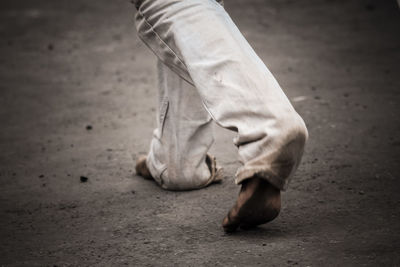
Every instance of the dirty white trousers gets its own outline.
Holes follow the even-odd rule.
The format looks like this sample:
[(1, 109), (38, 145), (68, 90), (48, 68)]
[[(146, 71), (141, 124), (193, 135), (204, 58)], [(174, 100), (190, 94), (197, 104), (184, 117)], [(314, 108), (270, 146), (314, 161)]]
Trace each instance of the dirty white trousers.
[(146, 163), (153, 177), (163, 188), (173, 190), (186, 190), (204, 187), (218, 177), (215, 165), (209, 163), (213, 160), (206, 155), (213, 142), (211, 120), (223, 127), (238, 132), (233, 142), (238, 148), (239, 161), (243, 164), (237, 171), (235, 181), (238, 185), (244, 180), (256, 175), (265, 179), (283, 191), (300, 162), (308, 135), (304, 122), (295, 110), (273, 76), (242, 35), (222, 6), (214, 0), (134, 0), (137, 8), (136, 23), (139, 37), (159, 58), (158, 70), (159, 74), (159, 109), (158, 126), (154, 133)]

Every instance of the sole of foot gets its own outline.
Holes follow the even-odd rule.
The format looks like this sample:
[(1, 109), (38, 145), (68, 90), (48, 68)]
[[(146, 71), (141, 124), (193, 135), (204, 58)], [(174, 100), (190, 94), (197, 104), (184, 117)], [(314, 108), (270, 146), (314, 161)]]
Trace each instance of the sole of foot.
[(281, 199), (280, 190), (272, 185), (264, 179), (257, 177), (253, 177), (242, 182), (242, 186), (236, 203), (224, 219), (222, 225), (226, 233), (227, 232), (234, 232), (239, 227), (245, 229), (253, 228), (257, 226), (271, 221), (277, 217), (280, 211), (281, 205)]

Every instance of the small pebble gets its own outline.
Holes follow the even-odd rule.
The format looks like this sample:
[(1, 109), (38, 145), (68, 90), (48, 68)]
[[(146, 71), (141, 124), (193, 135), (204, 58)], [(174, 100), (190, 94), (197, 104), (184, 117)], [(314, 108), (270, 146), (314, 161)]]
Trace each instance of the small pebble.
[(87, 125), (86, 128), (86, 130), (92, 130), (93, 128), (91, 125)]
[(80, 181), (83, 183), (88, 181), (88, 178), (84, 176), (80, 176)]

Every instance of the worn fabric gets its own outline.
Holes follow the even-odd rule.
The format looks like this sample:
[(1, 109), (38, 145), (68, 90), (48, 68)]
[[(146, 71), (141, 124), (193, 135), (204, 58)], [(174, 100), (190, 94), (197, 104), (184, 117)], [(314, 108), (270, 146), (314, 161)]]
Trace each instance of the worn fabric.
[[(240, 32), (222, 6), (213, 0), (142, 0), (137, 4), (136, 23), (139, 36), (171, 72), (167, 76), (179, 75), (179, 80), (170, 85), (164, 82), (168, 88), (181, 88), (176, 91), (183, 92), (181, 86), (193, 95), (187, 98), (169, 95), (165, 101), (160, 103), (161, 112), (169, 105), (164, 116), (178, 126), (179, 135), (159, 126), (157, 131), (174, 135), (174, 143), (159, 142), (159, 146), (155, 146), (157, 135), (153, 139), (148, 161), (151, 170), (160, 184), (167, 179), (173, 188), (180, 183), (186, 183), (184, 176), (180, 176), (175, 170), (172, 174), (169, 170), (188, 167), (187, 173), (197, 163), (191, 162), (173, 166), (170, 159), (184, 158), (185, 154), (180, 155), (176, 153), (201, 153), (200, 166), (211, 142), (211, 135), (208, 130), (209, 116), (222, 127), (238, 132), (234, 142), (238, 149), (239, 159), (243, 165), (237, 171), (235, 180), (237, 184), (256, 175), (265, 179), (281, 190), (286, 188), (290, 179), (300, 162), (308, 135), (304, 122), (295, 110), (271, 73)], [(190, 126), (180, 128), (181, 117), (192, 116), (198, 112), (201, 104), (208, 114), (201, 118)], [(167, 156), (158, 162), (153, 156), (164, 149)], [(179, 109), (173, 114), (171, 106), (186, 106), (184, 115)], [(197, 133), (188, 139), (181, 139), (182, 132)], [(203, 177), (207, 172), (204, 167), (200, 167), (205, 174), (196, 177)], [(159, 176), (161, 169), (169, 174)], [(181, 141), (187, 149), (180, 150)], [(161, 73), (168, 72), (165, 68)]]
[(210, 115), (204, 109), (201, 99), (196, 90), (193, 86), (181, 78), (162, 63), (159, 60), (157, 65), (158, 73), (158, 86), (159, 90), (158, 94), (159, 98), (158, 102), (157, 127), (154, 131), (146, 163), (154, 179), (158, 182), (160, 186), (166, 189), (177, 190), (183, 190), (201, 188), (206, 186), (213, 182), (221, 181), (222, 176), (222, 169), (216, 165), (216, 159), (207, 153), (214, 141), (212, 120)]

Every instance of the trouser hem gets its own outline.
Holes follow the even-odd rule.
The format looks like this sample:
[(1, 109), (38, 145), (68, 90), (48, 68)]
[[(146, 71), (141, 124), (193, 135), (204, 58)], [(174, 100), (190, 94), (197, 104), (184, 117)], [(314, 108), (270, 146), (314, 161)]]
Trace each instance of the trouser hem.
[(150, 153), (149, 153), (146, 159), (146, 164), (148, 168), (150, 173), (155, 181), (161, 186), (162, 186), (163, 182), (161, 178), (162, 174), (167, 168), (166, 166), (165, 166), (158, 171), (156, 167), (153, 165), (152, 161), (152, 157)]
[(200, 189), (208, 186), (213, 183), (218, 183), (223, 181), (224, 175), (223, 177), (224, 172), (222, 167), (217, 164), (215, 157), (207, 153), (206, 158), (207, 158), (206, 163), (210, 171), (210, 177), (203, 183), (196, 186), (192, 186), (180, 187), (175, 183), (169, 184), (164, 182), (162, 177), (163, 173), (167, 171), (167, 166), (164, 167), (159, 170), (152, 164), (151, 160), (151, 156), (149, 154), (146, 160), (146, 164), (152, 176), (157, 183), (162, 188), (166, 190), (175, 191), (183, 191)]
[(256, 176), (258, 177), (266, 180), (274, 186), (279, 189), (283, 191), (287, 190), (288, 183), (288, 179), (283, 179), (279, 177), (278, 177), (271, 172), (271, 170), (264, 168), (249, 168), (240, 170), (236, 173), (235, 183), (239, 185), (240, 184), (245, 180)]

